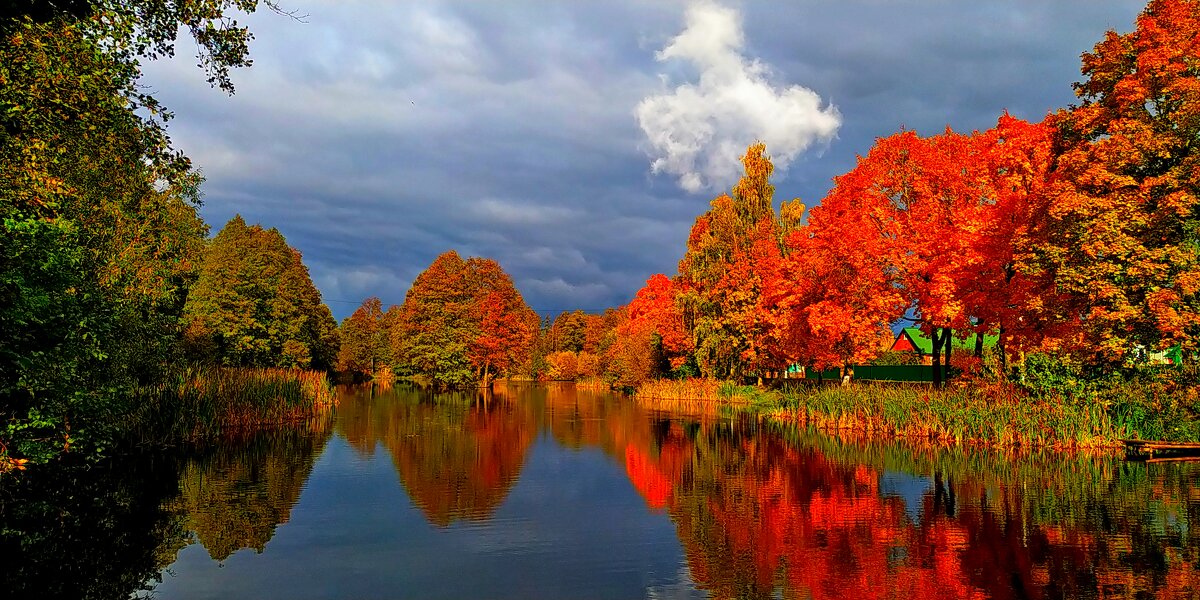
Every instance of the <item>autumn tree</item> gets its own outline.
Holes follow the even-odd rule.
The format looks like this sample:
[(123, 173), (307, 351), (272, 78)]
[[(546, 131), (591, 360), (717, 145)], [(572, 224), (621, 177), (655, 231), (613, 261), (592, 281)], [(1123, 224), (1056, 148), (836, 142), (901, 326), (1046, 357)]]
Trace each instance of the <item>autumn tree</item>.
[[(1053, 202), (1051, 191), (1055, 161), (1055, 129), (1047, 123), (1031, 123), (1003, 114), (993, 128), (973, 137), (986, 168), (988, 203), (981, 214), (974, 242), (976, 260), (960, 272), (965, 308), (973, 318), (972, 328), (979, 334), (997, 333), (1000, 337), (999, 358), (1002, 373), (1008, 351), (1030, 349), (1055, 344), (1071, 336), (1077, 324), (1066, 295), (1055, 284), (1053, 273), (1039, 257), (1039, 248), (1047, 235), (1053, 235), (1048, 216)], [(978, 335), (975, 353), (982, 356), (982, 335)]]
[(679, 367), (686, 361), (693, 349), (693, 339), (687, 330), (679, 299), (681, 292), (680, 284), (671, 280), (662, 274), (654, 274), (628, 305), (628, 325), (625, 331), (648, 331), (657, 338), (651, 342), (657, 344), (661, 351), (672, 367)]
[[(866, 315), (868, 324), (908, 318), (917, 322), (933, 339), (934, 381), (939, 384), (943, 374), (940, 364), (944, 347), (948, 355), (953, 333), (976, 325), (964, 301), (966, 275), (981, 263), (978, 240), (981, 224), (994, 202), (987, 171), (987, 165), (973, 136), (947, 131), (942, 135), (923, 138), (908, 130), (880, 139), (852, 171), (835, 179), (835, 185), (811, 218), (812, 235), (828, 244), (828, 257), (854, 265), (874, 286), (879, 302), (859, 297), (840, 304), (845, 308), (870, 306), (877, 309), (909, 312), (879, 312)], [(844, 310), (827, 313), (844, 319), (848, 313)], [(857, 326), (860, 335), (868, 332)]]
[(510, 278), (495, 260), (472, 257), (466, 264), (471, 294), (470, 317), (476, 328), (468, 342), (468, 356), (473, 367), (478, 381), (486, 384), (498, 374), (507, 372), (526, 358), (534, 342), (539, 321), (537, 314), (527, 306)]
[(661, 351), (661, 344), (656, 334), (646, 321), (634, 321), (629, 318), (629, 311), (626, 306), (613, 313), (614, 325), (612, 342), (606, 347), (602, 356), (606, 380), (612, 385), (619, 388), (634, 388), (650, 379), (663, 374), (664, 358)]
[(582, 350), (587, 353), (598, 354), (605, 343), (606, 338), (611, 332), (611, 327), (606, 316), (606, 312), (613, 310), (609, 309), (603, 314), (584, 314), (584, 340)]
[(792, 233), (787, 242), (790, 251), (782, 261), (780, 270), (784, 275), (777, 279), (765, 297), (768, 309), (779, 321), (776, 334), (780, 351), (793, 362), (823, 370), (863, 363), (873, 358), (883, 339), (891, 339), (890, 323), (904, 311), (905, 303), (899, 292), (889, 286), (884, 271), (877, 268), (872, 255), (866, 252), (847, 252), (838, 230), (847, 223), (826, 225), (825, 219), (839, 219), (837, 215), (814, 209), (808, 225)]
[(235, 216), (214, 238), (205, 252), (198, 279), (185, 305), (185, 318), (191, 322), (191, 334), (211, 338), (216, 349), (215, 361), (226, 366), (272, 366), (331, 369), (337, 356), (337, 325), (313, 283), (298, 251), (291, 247), (277, 230), (247, 225), (240, 216)]
[(546, 378), (553, 381), (574, 381), (579, 375), (579, 355), (577, 352), (565, 351), (551, 352), (546, 357), (546, 361), (548, 366)]
[(1050, 123), (1058, 129), (1060, 149), (1047, 229), (1037, 250), (1040, 262), (1053, 274), (1055, 285), (1070, 295), (1082, 335), (1075, 348), (1098, 361), (1120, 361), (1137, 347), (1162, 348), (1176, 344), (1193, 353), (1200, 340), (1200, 221), (1197, 217), (1200, 181), (1200, 4), (1189, 0), (1152, 0), (1137, 20), (1136, 30), (1126, 34), (1110, 33), (1083, 57), (1082, 73), (1086, 79), (1074, 86), (1082, 103), (1051, 116)]
[(764, 288), (764, 278), (771, 279), (778, 262), (770, 253), (779, 254), (783, 229), (796, 227), (803, 209), (799, 202), (785, 203), (785, 219), (776, 214), (773, 202), (774, 187), (769, 180), (774, 168), (762, 143), (750, 145), (742, 159), (744, 175), (729, 193), (713, 200), (709, 211), (697, 218), (689, 237), (687, 251), (679, 264), (680, 289), (679, 301), (689, 333), (693, 338), (695, 360), (706, 377), (739, 378), (749, 370), (785, 366), (762, 343), (771, 336), (765, 330), (772, 325), (761, 312), (760, 302)]
[(372, 376), (378, 369), (391, 366), (390, 346), (382, 303), (378, 297), (370, 297), (348, 317), (343, 321), (339, 330), (340, 349), (338, 354), (337, 371)]
[(509, 277), (492, 259), (472, 258), (465, 261), (453, 250), (438, 256), (430, 266), (417, 277), (407, 294), (391, 337), (396, 359), (414, 372), (430, 378), (438, 386), (462, 386), (484, 383), (524, 362), (533, 345), (538, 325), (538, 317), (526, 304)]

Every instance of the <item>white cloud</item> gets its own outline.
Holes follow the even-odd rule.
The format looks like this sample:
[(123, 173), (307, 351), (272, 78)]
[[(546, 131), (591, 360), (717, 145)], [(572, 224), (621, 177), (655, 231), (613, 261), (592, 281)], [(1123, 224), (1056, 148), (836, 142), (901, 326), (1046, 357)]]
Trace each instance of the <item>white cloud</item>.
[(642, 99), (634, 113), (651, 146), (652, 170), (677, 175), (680, 186), (690, 192), (727, 186), (735, 181), (742, 170), (738, 158), (752, 141), (763, 140), (778, 171), (783, 171), (799, 155), (814, 145), (825, 145), (835, 137), (842, 119), (836, 107), (823, 103), (817, 93), (800, 85), (778, 86), (771, 82), (772, 71), (768, 65), (743, 55), (744, 39), (739, 12), (706, 1), (692, 4), (686, 12), (686, 28), (655, 56), (660, 61), (682, 60), (692, 64), (699, 72), (699, 82), (680, 84), (672, 90)]

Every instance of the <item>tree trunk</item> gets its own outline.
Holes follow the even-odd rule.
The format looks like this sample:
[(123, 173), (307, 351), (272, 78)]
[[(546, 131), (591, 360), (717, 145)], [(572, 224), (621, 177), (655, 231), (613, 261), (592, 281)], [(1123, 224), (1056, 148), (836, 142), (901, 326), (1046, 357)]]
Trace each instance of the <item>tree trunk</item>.
[(947, 328), (943, 330), (943, 345), (945, 352), (945, 373), (944, 382), (949, 380), (950, 374), (952, 354), (953, 336), (953, 332), (952, 328)]
[(1005, 331), (1002, 324), (999, 329), (999, 337), (997, 345), (998, 354), (999, 378), (1002, 381), (1006, 379), (1008, 375), (1007, 370), (1007, 357), (1005, 339)]
[(982, 321), (981, 323), (977, 323), (977, 330), (975, 334), (976, 338), (975, 340), (974, 355), (977, 358), (982, 360), (984, 348), (984, 334), (982, 333), (984, 330)]
[(932, 359), (933, 379), (932, 383), (934, 388), (941, 388), (943, 383), (941, 364), (942, 337), (938, 328), (934, 328), (932, 335)]

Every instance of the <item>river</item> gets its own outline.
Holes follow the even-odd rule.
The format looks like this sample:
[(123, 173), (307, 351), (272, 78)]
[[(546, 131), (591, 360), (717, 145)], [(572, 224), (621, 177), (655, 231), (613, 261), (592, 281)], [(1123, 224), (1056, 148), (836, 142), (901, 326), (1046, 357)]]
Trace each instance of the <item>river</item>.
[(1200, 529), (1199, 465), (1192, 463), (1128, 463), (1113, 457), (1019, 454), (829, 437), (817, 432), (758, 421), (751, 415), (683, 406), (654, 411), (619, 395), (556, 384), (499, 386), (493, 391), (435, 395), (405, 385), (344, 387), (335, 415), (303, 427), (260, 435), (206, 451), (131, 458), (2, 486), (0, 523), (6, 554), (0, 577), (14, 597), (203, 599), (208, 598), (997, 598), (1200, 598)]

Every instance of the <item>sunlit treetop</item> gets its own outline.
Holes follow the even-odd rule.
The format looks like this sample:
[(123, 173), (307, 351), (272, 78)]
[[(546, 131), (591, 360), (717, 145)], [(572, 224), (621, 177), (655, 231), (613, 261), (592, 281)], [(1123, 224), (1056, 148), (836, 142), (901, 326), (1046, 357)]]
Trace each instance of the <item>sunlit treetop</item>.
[(230, 68), (250, 66), (249, 43), (253, 36), (246, 27), (237, 21), (236, 14), (254, 13), (261, 5), (280, 12), (278, 4), (273, 0), (55, 0), (11, 0), (0, 6), (0, 34), (7, 34), (25, 22), (40, 23), (58, 23), (77, 26), (114, 54), (128, 60), (138, 57), (155, 58), (174, 56), (180, 29), (188, 31), (196, 44), (199, 64), (206, 72), (210, 84), (230, 92), (234, 90), (229, 76)]

